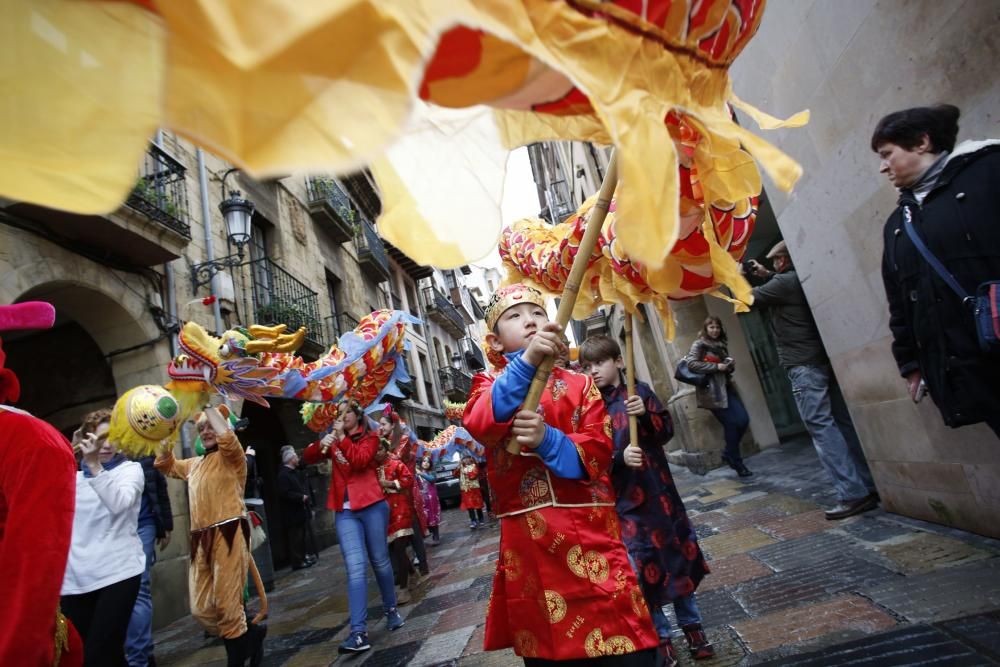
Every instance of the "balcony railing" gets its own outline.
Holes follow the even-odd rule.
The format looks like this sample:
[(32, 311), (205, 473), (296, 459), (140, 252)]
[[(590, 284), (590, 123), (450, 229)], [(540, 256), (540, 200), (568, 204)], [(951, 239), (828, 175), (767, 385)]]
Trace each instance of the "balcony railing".
[(136, 184), (126, 201), (127, 206), (143, 214), (187, 239), (191, 239), (185, 177), (186, 169), (182, 164), (156, 145), (150, 145), (145, 154)]
[(382, 282), (388, 280), (390, 273), (390, 268), (385, 248), (373, 225), (366, 220), (361, 219), (354, 238), (357, 252), (359, 265), (367, 274), (378, 282)]
[(342, 312), (325, 318), (327, 341), (327, 345), (335, 344), (343, 334), (354, 330), (359, 324), (358, 320), (346, 312)]
[(309, 202), (309, 210), (313, 217), (331, 236), (335, 242), (342, 243), (351, 240), (355, 232), (355, 222), (359, 217), (350, 199), (335, 179), (328, 176), (312, 176), (307, 179), (307, 195)]
[(425, 312), (457, 339), (463, 337), (465, 333), (465, 323), (463, 317), (447, 296), (434, 286), (427, 286), (422, 288), (421, 293)]
[(249, 272), (251, 289), (250, 293), (253, 323), (264, 325), (286, 324), (288, 334), (303, 326), (307, 328), (306, 341), (320, 347), (324, 347), (326, 334), (319, 315), (319, 302), (317, 293), (269, 258), (263, 258), (245, 263)]
[(471, 376), (459, 369), (451, 367), (443, 367), (438, 369), (438, 373), (441, 390), (449, 400), (460, 402), (466, 401), (471, 390)]
[(467, 364), (470, 369), (480, 371), (486, 368), (484, 355), (482, 350), (472, 338), (466, 337), (459, 340), (459, 346)]

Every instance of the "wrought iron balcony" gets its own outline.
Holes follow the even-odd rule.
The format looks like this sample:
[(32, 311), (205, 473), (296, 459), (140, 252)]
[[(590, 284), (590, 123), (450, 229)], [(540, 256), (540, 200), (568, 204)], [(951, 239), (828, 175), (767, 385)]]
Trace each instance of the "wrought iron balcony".
[(359, 324), (358, 320), (346, 312), (342, 312), (325, 318), (327, 341), (327, 345), (336, 344), (339, 339), (343, 334), (354, 330)]
[(485, 370), (486, 366), (483, 352), (479, 345), (470, 337), (466, 337), (459, 340), (459, 346), (467, 365), (470, 369), (478, 371)]
[(159, 147), (151, 144), (148, 148), (141, 166), (136, 184), (126, 201), (127, 206), (139, 212), (189, 240), (191, 236), (185, 178), (186, 169), (182, 164)]
[(465, 334), (465, 323), (462, 315), (447, 296), (434, 286), (427, 286), (422, 288), (421, 292), (424, 310), (430, 318), (435, 320), (453, 336), (456, 340), (462, 338)]
[(286, 324), (289, 333), (303, 326), (307, 328), (306, 341), (319, 349), (324, 347), (326, 334), (319, 315), (318, 294), (268, 257), (244, 263), (249, 274), (250, 282), (249, 295), (244, 291), (244, 301), (252, 315), (252, 323), (267, 325)]
[(360, 267), (366, 274), (377, 282), (382, 282), (388, 280), (390, 273), (390, 268), (385, 248), (373, 225), (365, 219), (360, 219), (354, 239)]
[(470, 375), (459, 369), (451, 367), (438, 368), (438, 373), (441, 390), (450, 401), (463, 402), (468, 399), (468, 395), (471, 390), (471, 385), (472, 379)]
[(343, 243), (351, 240), (355, 233), (356, 221), (359, 217), (351, 201), (338, 182), (334, 178), (327, 176), (312, 176), (307, 179), (307, 193), (309, 204), (309, 210), (312, 216), (330, 235), (336, 243)]

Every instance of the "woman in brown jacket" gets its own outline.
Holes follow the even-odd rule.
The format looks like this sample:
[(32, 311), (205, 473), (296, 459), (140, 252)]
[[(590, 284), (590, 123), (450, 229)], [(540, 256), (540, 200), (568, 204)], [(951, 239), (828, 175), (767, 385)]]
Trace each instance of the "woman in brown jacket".
[(710, 315), (704, 322), (703, 327), (686, 358), (690, 371), (708, 375), (710, 380), (706, 385), (697, 387), (696, 394), (698, 406), (710, 410), (723, 426), (726, 444), (722, 460), (737, 472), (740, 477), (752, 476), (752, 472), (744, 464), (740, 450), (740, 443), (749, 425), (749, 417), (731, 379), (734, 368), (734, 360), (729, 356), (725, 331), (720, 319)]

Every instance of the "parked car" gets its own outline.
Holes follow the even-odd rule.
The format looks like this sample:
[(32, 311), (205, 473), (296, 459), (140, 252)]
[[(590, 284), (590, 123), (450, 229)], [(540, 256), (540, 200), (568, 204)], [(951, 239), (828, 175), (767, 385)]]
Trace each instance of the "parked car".
[(448, 508), (449, 504), (457, 507), (460, 502), (460, 480), (454, 473), (459, 466), (459, 462), (455, 461), (441, 461), (435, 469), (435, 483), (442, 509)]

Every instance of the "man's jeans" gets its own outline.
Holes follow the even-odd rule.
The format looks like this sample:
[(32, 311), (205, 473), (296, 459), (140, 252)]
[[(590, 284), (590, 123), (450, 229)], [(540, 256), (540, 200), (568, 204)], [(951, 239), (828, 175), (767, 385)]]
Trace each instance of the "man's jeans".
[(152, 601), (150, 575), (151, 569), (156, 560), (155, 552), (156, 530), (155, 522), (139, 522), (138, 532), (146, 557), (146, 568), (142, 574), (138, 593), (128, 626), (125, 649), (129, 667), (147, 667), (154, 648), (152, 633), (153, 606)]
[(347, 509), (336, 513), (335, 523), (340, 548), (347, 570), (350, 620), (352, 632), (367, 632), (367, 564), (370, 560), (380, 590), (384, 609), (388, 610), (396, 607), (393, 570), (390, 562), (387, 540), (387, 528), (389, 517), (389, 507), (385, 499), (357, 511)]
[(830, 366), (801, 365), (789, 367), (787, 373), (793, 389), (794, 398), (800, 414), (811, 437), (821, 463), (833, 482), (838, 498), (842, 501), (853, 501), (864, 497), (876, 489), (845, 402)]

